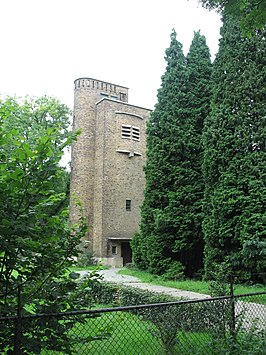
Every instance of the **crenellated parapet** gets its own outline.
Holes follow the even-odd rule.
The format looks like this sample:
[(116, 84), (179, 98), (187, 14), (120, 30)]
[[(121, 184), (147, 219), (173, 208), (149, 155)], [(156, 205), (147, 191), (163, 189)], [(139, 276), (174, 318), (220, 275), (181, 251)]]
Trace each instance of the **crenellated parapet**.
[(94, 91), (99, 93), (99, 98), (108, 97), (112, 99), (114, 99), (125, 102), (128, 102), (128, 88), (126, 87), (115, 84), (91, 78), (79, 78), (75, 80), (74, 84), (75, 86), (75, 90), (84, 90)]

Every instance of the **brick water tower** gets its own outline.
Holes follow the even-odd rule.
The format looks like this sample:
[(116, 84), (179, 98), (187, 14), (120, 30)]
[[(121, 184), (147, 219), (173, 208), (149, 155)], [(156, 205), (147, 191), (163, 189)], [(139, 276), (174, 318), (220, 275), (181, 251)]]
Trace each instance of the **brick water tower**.
[[(72, 146), (71, 175), (70, 193), (72, 197), (76, 196), (82, 204), (85, 217), (89, 226), (89, 232), (86, 240), (87, 246), (93, 253), (94, 257), (107, 265), (118, 267), (132, 261), (132, 254), (130, 246), (130, 241), (134, 233), (139, 230), (140, 216), (140, 208), (142, 203), (145, 184), (145, 178), (143, 169), (146, 159), (146, 124), (151, 111), (128, 103), (128, 88), (118, 85), (90, 78), (75, 79), (74, 109), (73, 130), (81, 129), (81, 133), (76, 141)], [(71, 197), (70, 208), (71, 223), (78, 222), (78, 209)]]

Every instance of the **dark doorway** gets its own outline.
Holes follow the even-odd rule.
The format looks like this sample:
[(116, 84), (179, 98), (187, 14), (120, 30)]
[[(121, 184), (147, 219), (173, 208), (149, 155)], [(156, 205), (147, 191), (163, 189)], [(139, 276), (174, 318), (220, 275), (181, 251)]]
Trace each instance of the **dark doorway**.
[(124, 267), (127, 263), (131, 263), (132, 261), (132, 251), (129, 242), (121, 242), (121, 255), (123, 258), (123, 265)]

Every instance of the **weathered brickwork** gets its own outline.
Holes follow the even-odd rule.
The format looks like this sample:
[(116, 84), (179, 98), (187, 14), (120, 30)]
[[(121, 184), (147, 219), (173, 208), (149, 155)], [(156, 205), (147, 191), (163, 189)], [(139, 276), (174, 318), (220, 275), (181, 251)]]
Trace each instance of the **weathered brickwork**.
[[(89, 248), (93, 251), (95, 257), (110, 265), (121, 266), (132, 258), (129, 243), (134, 233), (139, 230), (140, 214), (140, 208), (143, 198), (145, 180), (143, 168), (146, 158), (146, 124), (150, 114), (150, 110), (128, 104), (128, 89), (121, 86), (89, 78), (82, 78), (75, 80), (74, 118), (73, 126), (75, 131), (80, 128), (82, 133), (72, 147), (71, 178), (71, 196), (76, 195), (82, 203), (84, 212), (90, 229), (87, 240)], [(78, 210), (71, 198), (70, 211), (71, 223), (77, 222)]]

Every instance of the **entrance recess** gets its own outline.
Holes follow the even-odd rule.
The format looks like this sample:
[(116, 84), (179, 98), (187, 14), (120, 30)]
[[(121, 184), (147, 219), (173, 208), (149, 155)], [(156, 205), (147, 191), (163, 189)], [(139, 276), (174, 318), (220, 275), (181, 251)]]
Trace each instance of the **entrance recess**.
[(131, 263), (132, 261), (132, 252), (129, 241), (125, 242), (121, 242), (121, 255), (123, 259), (123, 265), (124, 267), (127, 263)]

